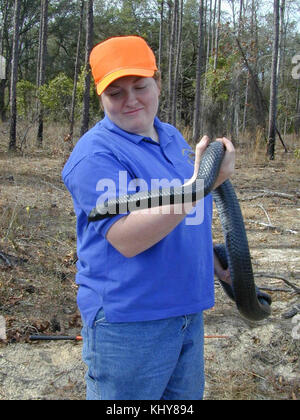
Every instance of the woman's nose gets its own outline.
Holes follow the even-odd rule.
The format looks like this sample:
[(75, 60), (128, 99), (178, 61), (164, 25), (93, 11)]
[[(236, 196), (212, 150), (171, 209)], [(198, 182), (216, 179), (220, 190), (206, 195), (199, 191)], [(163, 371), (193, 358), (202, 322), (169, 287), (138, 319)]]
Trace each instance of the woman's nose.
[(126, 105), (129, 106), (135, 105), (137, 102), (137, 97), (135, 91), (130, 89), (130, 90), (127, 91), (126, 100)]

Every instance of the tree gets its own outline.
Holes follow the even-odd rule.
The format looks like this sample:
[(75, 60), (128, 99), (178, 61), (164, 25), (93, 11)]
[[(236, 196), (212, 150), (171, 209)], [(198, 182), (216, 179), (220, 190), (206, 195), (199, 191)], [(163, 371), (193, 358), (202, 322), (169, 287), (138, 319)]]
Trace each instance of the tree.
[(89, 120), (90, 98), (90, 84), (91, 78), (89, 64), (89, 57), (93, 42), (93, 0), (86, 0), (86, 33), (85, 56), (85, 84), (83, 102), (83, 106), (81, 128), (81, 133), (80, 131), (81, 136), (88, 130), (89, 126)]
[(19, 26), (20, 14), (21, 0), (15, 0), (14, 5), (13, 31), (13, 42), (12, 65), (11, 77), (10, 94), (10, 131), (9, 146), (9, 150), (16, 150), (16, 130), (17, 118), (16, 95), (16, 88), (18, 76), (18, 63), (19, 31)]
[[(0, 33), (0, 55), (3, 56), (4, 54), (4, 39), (7, 28), (8, 13), (9, 7), (8, 9), (9, 4), (8, 0), (7, 0), (3, 2), (3, 19), (1, 28)], [(5, 122), (5, 100), (4, 102), (5, 92), (6, 80), (7, 74), (8, 60), (5, 60), (5, 68), (3, 69), (5, 74), (4, 78), (0, 79), (0, 110), (1, 120)]]
[(183, 10), (183, 0), (180, 0), (180, 8), (178, 12), (177, 23), (177, 31), (176, 29), (177, 35), (176, 44), (175, 61), (174, 78), (173, 82), (174, 86), (174, 94), (173, 94), (171, 107), (172, 111), (172, 123), (176, 126), (177, 108), (178, 93), (179, 81), (179, 75), (181, 58), (182, 46), (182, 32)]
[(80, 13), (79, 31), (78, 32), (77, 46), (75, 63), (74, 80), (73, 88), (72, 101), (71, 107), (70, 124), (69, 135), (69, 139), (71, 142), (73, 137), (74, 119), (75, 110), (76, 94), (78, 77), (79, 69), (79, 64), (80, 44), (82, 32), (83, 21), (84, 1), (85, 0), (81, 0)]
[(164, 0), (161, 0), (159, 1), (160, 5), (160, 20), (159, 39), (159, 46), (158, 63), (158, 67), (160, 71), (162, 69), (162, 65), (163, 47), (163, 38), (164, 30), (163, 32), (164, 14)]
[(196, 78), (196, 85), (194, 105), (193, 131), (193, 142), (196, 143), (200, 137), (201, 123), (201, 111), (200, 107), (201, 103), (201, 80), (202, 72), (203, 64), (202, 66), (203, 56), (203, 36), (204, 38), (203, 28), (204, 0), (199, 0), (199, 11), (198, 34), (198, 46), (197, 55)]
[(276, 127), (277, 105), (277, 91), (278, 89), (277, 72), (278, 52), (279, 48), (279, 0), (274, 0), (274, 10), (273, 33), (273, 41), (272, 62), (271, 75), (270, 96), (269, 119), (268, 143), (267, 146), (267, 153), (270, 160), (274, 160), (275, 152)]
[[(176, 119), (176, 109), (174, 108), (174, 104), (176, 101), (175, 96), (176, 98), (176, 92), (174, 74), (175, 61), (176, 51), (177, 31), (178, 11), (178, 0), (174, 0), (173, 11), (172, 24), (172, 28), (169, 45), (169, 57), (168, 80), (168, 121), (170, 124), (174, 124)], [(168, 7), (171, 7), (170, 3)]]
[[(47, 53), (47, 38), (48, 16), (48, 0), (41, 0), (41, 13), (40, 28), (39, 45), (38, 60), (37, 85), (39, 89), (44, 84), (45, 80), (46, 57)], [(43, 140), (43, 107), (40, 101), (38, 107), (38, 122), (37, 143), (38, 147), (41, 147)]]
[(217, 68), (217, 65), (219, 49), (219, 38), (221, 19), (221, 0), (218, 0), (218, 19), (216, 27), (215, 43), (214, 60), (214, 70), (218, 69)]

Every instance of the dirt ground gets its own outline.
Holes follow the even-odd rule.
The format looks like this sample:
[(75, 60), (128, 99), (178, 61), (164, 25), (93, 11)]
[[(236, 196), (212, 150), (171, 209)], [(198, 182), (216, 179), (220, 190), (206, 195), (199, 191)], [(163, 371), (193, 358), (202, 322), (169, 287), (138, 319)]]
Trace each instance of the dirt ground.
[[(81, 359), (82, 342), (69, 341), (33, 342), (28, 339), (31, 334), (80, 335), (81, 322), (76, 303), (76, 286), (74, 282), (76, 255), (75, 219), (71, 199), (63, 185), (60, 174), (68, 152), (68, 145), (63, 142), (63, 129), (56, 127), (47, 133), (48, 144), (39, 152), (28, 142), (23, 141), (21, 150), (14, 154), (7, 154), (8, 127), (0, 124), (0, 339), (0, 400), (81, 400), (85, 398), (84, 365)], [(205, 313), (206, 386), (205, 399), (211, 400), (295, 400), (300, 399), (300, 368), (299, 364), (300, 336), (300, 221), (300, 161), (293, 152), (300, 147), (300, 139), (291, 137), (286, 140), (290, 152), (285, 154), (278, 143), (276, 159), (270, 162), (265, 159), (263, 145), (244, 142), (237, 147), (237, 164), (233, 182), (244, 215), (256, 284), (272, 296), (272, 314), (268, 319), (255, 323), (244, 320), (216, 280), (216, 306)], [(216, 211), (214, 217), (214, 238), (216, 242), (222, 242), (222, 234)], [(25, 135), (30, 138), (30, 131)]]

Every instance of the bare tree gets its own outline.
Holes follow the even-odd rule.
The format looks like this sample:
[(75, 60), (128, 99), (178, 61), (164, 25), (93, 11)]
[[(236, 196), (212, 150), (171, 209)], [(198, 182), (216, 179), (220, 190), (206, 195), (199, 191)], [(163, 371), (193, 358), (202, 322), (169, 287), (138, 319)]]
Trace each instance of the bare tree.
[(14, 25), (13, 34), (13, 42), (12, 65), (11, 77), (10, 94), (10, 131), (9, 146), (9, 150), (16, 150), (16, 130), (17, 118), (16, 95), (16, 87), (18, 76), (18, 57), (19, 35), (19, 26), (20, 14), (21, 0), (15, 0), (14, 5), (14, 10), (13, 27)]
[(85, 80), (83, 102), (83, 107), (81, 127), (81, 133), (80, 131), (81, 136), (88, 131), (89, 125), (89, 119), (90, 97), (90, 87), (91, 77), (89, 65), (89, 57), (93, 42), (93, 0), (86, 0), (86, 33), (85, 56)]
[(196, 77), (196, 87), (194, 105), (193, 130), (193, 142), (196, 143), (200, 137), (201, 127), (201, 80), (203, 64), (203, 39), (204, 35), (203, 26), (204, 4), (204, 0), (199, 0), (199, 10), (198, 33), (198, 49), (197, 54)]
[[(4, 77), (0, 79), (0, 110), (1, 120), (5, 122), (5, 104), (4, 100), (5, 94), (5, 89), (7, 81), (6, 78), (7, 78), (7, 74), (8, 60), (5, 60), (5, 65), (3, 69), (4, 73)], [(9, 5), (7, 0), (3, 2), (3, 17), (2, 26), (0, 30), (0, 55), (2, 56), (4, 52), (4, 37), (7, 30), (7, 21)]]
[(281, 0), (280, 3), (280, 22), (279, 43), (278, 55), (277, 72), (277, 76), (279, 79), (283, 78), (283, 74), (281, 74), (284, 67), (284, 58), (285, 54), (284, 47), (285, 27), (285, 0)]
[(174, 72), (176, 52), (177, 32), (178, 10), (178, 0), (174, 0), (173, 11), (172, 24), (172, 28), (170, 40), (169, 45), (169, 57), (168, 80), (168, 121), (170, 124), (174, 124), (175, 120), (175, 116), (174, 114), (176, 111), (173, 106), (174, 102), (174, 97), (176, 94), (176, 90), (174, 80)]
[(84, 0), (81, 0), (80, 11), (80, 20), (78, 33), (77, 46), (75, 63), (74, 80), (72, 96), (71, 112), (70, 119), (69, 140), (72, 142), (73, 135), (74, 121), (75, 110), (76, 98), (77, 85), (79, 69), (79, 65), (80, 45), (81, 37), (82, 33), (83, 19), (84, 4)]
[(219, 45), (219, 36), (220, 32), (221, 16), (221, 0), (218, 0), (218, 19), (216, 27), (215, 43), (214, 60), (214, 69), (216, 72), (218, 59)]
[(278, 54), (279, 44), (279, 0), (274, 0), (274, 12), (273, 35), (273, 41), (272, 64), (271, 75), (270, 96), (269, 119), (268, 143), (267, 146), (267, 154), (270, 160), (274, 160), (275, 150), (276, 128), (277, 104), (277, 92), (278, 88), (277, 71)]
[(300, 132), (300, 80), (296, 80), (297, 86), (296, 102), (295, 115), (295, 132), (298, 136)]
[[(41, 0), (41, 17), (40, 24), (41, 24), (39, 36), (39, 42), (38, 65), (38, 77), (37, 75), (38, 88), (40, 88), (45, 82), (46, 57), (47, 53), (47, 44), (48, 22), (48, 0)], [(40, 147), (42, 146), (43, 138), (43, 129), (44, 125), (43, 116), (44, 112), (43, 111), (43, 105), (39, 100), (38, 107), (38, 123), (37, 142), (37, 146)]]
[(172, 123), (176, 126), (177, 106), (178, 93), (179, 77), (180, 66), (182, 47), (182, 34), (183, 12), (183, 0), (180, 0), (180, 8), (178, 12), (177, 27), (177, 31), (176, 50), (175, 59), (174, 82), (174, 93), (172, 99)]
[(160, 22), (159, 41), (159, 47), (158, 62), (158, 66), (159, 70), (161, 70), (162, 64), (162, 60), (163, 52), (162, 54), (163, 48), (163, 30), (164, 12), (164, 0), (161, 0), (159, 1), (160, 5)]

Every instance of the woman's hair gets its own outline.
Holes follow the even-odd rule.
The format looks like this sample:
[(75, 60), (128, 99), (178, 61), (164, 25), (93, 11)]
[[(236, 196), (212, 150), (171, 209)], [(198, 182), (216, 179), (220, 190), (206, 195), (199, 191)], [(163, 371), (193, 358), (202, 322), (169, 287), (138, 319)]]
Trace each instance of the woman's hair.
[(156, 70), (153, 76), (154, 81), (155, 80), (157, 84), (159, 89), (161, 90), (161, 73), (158, 69), (157, 72)]

